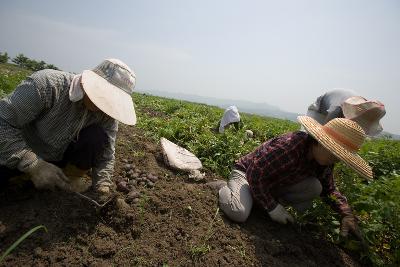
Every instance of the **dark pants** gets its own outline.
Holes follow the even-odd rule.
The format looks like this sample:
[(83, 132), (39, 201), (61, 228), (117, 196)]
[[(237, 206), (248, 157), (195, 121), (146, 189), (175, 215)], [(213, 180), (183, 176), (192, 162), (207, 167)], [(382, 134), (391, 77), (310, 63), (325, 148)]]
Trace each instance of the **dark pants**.
[[(96, 125), (92, 125), (85, 128), (80, 131), (78, 140), (71, 142), (67, 148), (65, 152), (61, 161), (51, 162), (61, 168), (65, 167), (68, 163), (74, 165), (80, 169), (87, 170), (95, 166), (97, 160), (103, 153), (106, 144), (108, 140), (105, 132), (102, 127)], [(0, 183), (7, 181), (10, 178), (21, 174), (23, 173), (16, 169), (10, 169), (4, 166), (0, 166)]]

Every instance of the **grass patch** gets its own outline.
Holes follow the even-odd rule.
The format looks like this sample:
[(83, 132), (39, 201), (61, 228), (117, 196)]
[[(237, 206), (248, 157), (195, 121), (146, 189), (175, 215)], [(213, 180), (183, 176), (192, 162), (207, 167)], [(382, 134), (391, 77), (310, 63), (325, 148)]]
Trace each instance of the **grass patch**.
[(139, 222), (141, 227), (144, 223), (144, 219), (146, 210), (146, 206), (148, 205), (150, 198), (147, 196), (143, 194), (140, 198), (138, 207), (139, 217)]
[(216, 220), (219, 210), (219, 208), (217, 208), (215, 213), (209, 225), (205, 236), (203, 237), (200, 245), (195, 245), (191, 244), (189, 250), (190, 255), (193, 260), (197, 260), (198, 259), (206, 254), (211, 251), (211, 246), (207, 243), (214, 233), (213, 226)]

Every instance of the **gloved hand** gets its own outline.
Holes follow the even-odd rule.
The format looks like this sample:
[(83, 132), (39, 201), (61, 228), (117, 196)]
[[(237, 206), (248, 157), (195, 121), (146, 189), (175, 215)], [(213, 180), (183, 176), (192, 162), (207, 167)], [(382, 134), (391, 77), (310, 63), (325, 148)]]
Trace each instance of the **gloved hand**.
[(31, 177), (31, 179), (37, 189), (52, 189), (56, 186), (62, 189), (70, 189), (68, 184), (69, 180), (65, 175), (62, 170), (53, 164), (47, 162), (43, 160), (39, 159), (37, 163), (27, 169), (26, 171)]
[(363, 239), (359, 230), (356, 217), (353, 215), (346, 215), (346, 216), (342, 218), (341, 225), (340, 235), (344, 237), (347, 237), (349, 233), (349, 232), (355, 236), (358, 240), (362, 241)]
[(271, 219), (277, 222), (282, 224), (286, 224), (287, 222), (294, 223), (294, 219), (281, 204), (277, 204), (276, 208), (269, 212), (269, 217), (270, 215)]

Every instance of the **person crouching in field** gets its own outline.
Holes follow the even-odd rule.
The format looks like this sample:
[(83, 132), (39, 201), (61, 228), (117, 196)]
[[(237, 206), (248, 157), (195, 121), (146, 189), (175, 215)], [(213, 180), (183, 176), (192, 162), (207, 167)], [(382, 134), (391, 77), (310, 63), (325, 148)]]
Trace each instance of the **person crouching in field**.
[(237, 222), (244, 222), (248, 218), (254, 202), (264, 208), (268, 213), (271, 219), (282, 224), (295, 221), (292, 216), (284, 206), (291, 206), (301, 212), (310, 207), (314, 198), (321, 196), (336, 211), (342, 216), (341, 227), (341, 235), (347, 236), (349, 232), (361, 239), (356, 219), (345, 197), (334, 187), (333, 170), (334, 164), (340, 160), (366, 178), (372, 178), (372, 170), (362, 158), (356, 154), (365, 139), (365, 134), (361, 127), (353, 121), (343, 118), (335, 118), (323, 126), (309, 116), (299, 116), (298, 119), (307, 132), (299, 131), (291, 132), (269, 140), (261, 145), (252, 152), (242, 157), (235, 162), (234, 168), (227, 183), (219, 181), (209, 183), (211, 187), (219, 189), (219, 206), (229, 218)]
[(237, 107), (235, 106), (229, 106), (224, 112), (223, 116), (219, 122), (216, 131), (218, 130), (218, 132), (222, 134), (228, 128), (229, 128), (232, 124), (237, 131), (241, 128), (241, 120), (239, 112)]
[(43, 70), (34, 73), (20, 84), (14, 92), (0, 101), (0, 183), (14, 176), (25, 173), (29, 175), (36, 188), (51, 188), (57, 187), (68, 190), (70, 179), (82, 177), (91, 169), (92, 185), (96, 192), (105, 195), (109, 194), (112, 184), (111, 178), (113, 173), (114, 163), (115, 141), (118, 128), (118, 121), (128, 125), (133, 125), (137, 122), (131, 95), (135, 86), (136, 78), (135, 74), (128, 66), (118, 59), (107, 59), (92, 70), (85, 70), (79, 75), (53, 70)]
[(375, 136), (382, 132), (383, 128), (379, 121), (383, 118), (386, 113), (384, 104), (376, 100), (368, 100), (351, 90), (338, 89), (334, 89), (318, 97), (316, 101), (308, 107), (307, 116), (311, 117), (321, 124), (324, 124), (335, 118), (345, 118), (350, 119), (358, 123), (363, 129), (366, 134), (370, 136)]

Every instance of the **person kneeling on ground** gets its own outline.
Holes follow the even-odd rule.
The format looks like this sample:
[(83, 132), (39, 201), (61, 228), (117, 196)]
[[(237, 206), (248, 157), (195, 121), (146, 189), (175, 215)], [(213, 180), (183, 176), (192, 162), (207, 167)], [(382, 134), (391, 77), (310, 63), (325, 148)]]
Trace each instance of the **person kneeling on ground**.
[(268, 140), (252, 152), (236, 161), (228, 182), (222, 181), (210, 182), (210, 186), (219, 190), (219, 206), (229, 218), (237, 222), (244, 222), (248, 218), (254, 201), (265, 208), (272, 220), (282, 224), (295, 221), (292, 216), (284, 207), (291, 206), (301, 213), (311, 206), (313, 199), (320, 196), (336, 211), (342, 216), (341, 231), (341, 236), (347, 236), (349, 232), (361, 239), (356, 220), (346, 199), (335, 187), (333, 177), (333, 165), (340, 160), (366, 178), (372, 178), (372, 171), (370, 167), (357, 153), (365, 138), (365, 133), (358, 124), (348, 119), (340, 118), (333, 119), (323, 126), (310, 117), (300, 115), (298, 119), (307, 132), (297, 131)]
[(71, 178), (82, 177), (91, 169), (92, 183), (94, 190), (101, 195), (109, 195), (112, 184), (111, 179), (114, 167), (115, 140), (118, 127), (118, 121), (128, 125), (133, 125), (137, 122), (131, 95), (135, 86), (136, 78), (135, 73), (125, 64), (121, 61), (116, 59), (107, 59), (95, 68), (76, 75), (70, 73), (53, 70), (43, 70), (34, 73), (21, 83), (13, 93), (0, 101), (0, 182), (4, 182), (9, 178), (25, 173), (29, 175), (36, 188), (55, 188), (70, 189), (69, 184)]

